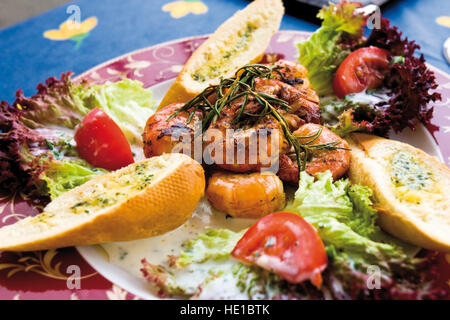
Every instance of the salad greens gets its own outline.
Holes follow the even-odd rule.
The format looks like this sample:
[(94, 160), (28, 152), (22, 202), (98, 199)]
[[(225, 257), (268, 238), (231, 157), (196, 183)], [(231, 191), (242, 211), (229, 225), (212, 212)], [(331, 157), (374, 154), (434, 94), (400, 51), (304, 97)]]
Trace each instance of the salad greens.
[(318, 14), (318, 17), (323, 20), (321, 27), (315, 32), (311, 36), (308, 40), (297, 44), (299, 55), (299, 62), (307, 68), (309, 79), (313, 87), (320, 96), (333, 94), (332, 83), (334, 74), (340, 64), (351, 51), (351, 50), (344, 45), (353, 39), (359, 39), (362, 35), (362, 28), (365, 23), (365, 19), (363, 14), (356, 14), (354, 10), (361, 5), (356, 3), (347, 2), (341, 5), (337, 5), (330, 3), (329, 7), (322, 8)]
[(78, 160), (58, 160), (50, 161), (46, 169), (41, 174), (39, 178), (45, 181), (43, 194), (48, 194), (52, 200), (65, 192), (66, 192), (90, 180), (96, 176), (107, 172), (106, 170), (99, 168), (95, 168), (89, 165), (86, 161), (80, 159)]
[(59, 126), (70, 129), (74, 129), (75, 127), (91, 109), (83, 104), (79, 98), (77, 93), (87, 87), (85, 83), (77, 85), (71, 81), (71, 72), (61, 74), (61, 80), (53, 77), (46, 80), (44, 84), (39, 84), (37, 87), (38, 93), (31, 97), (25, 97), (21, 89), (16, 92), (16, 98), (11, 109), (18, 109), (20, 111), (20, 119), (23, 124), (32, 129), (45, 127), (49, 125)]
[(71, 81), (71, 73), (64, 73), (59, 80), (53, 77), (46, 80), (45, 84), (39, 84), (37, 94), (26, 98), (20, 89), (17, 93), (15, 102), (11, 106), (4, 101), (0, 103), (0, 150), (0, 166), (1, 170), (0, 189), (10, 192), (19, 192), (45, 202), (107, 171), (102, 169), (94, 168), (78, 156), (73, 138), (76, 126), (90, 110), (97, 107), (103, 109), (122, 129), (131, 144), (142, 145), (141, 136), (146, 120), (156, 109), (156, 103), (150, 91), (145, 89), (139, 81), (124, 79), (118, 82), (99, 85), (92, 85), (84, 81), (78, 84)]
[[(370, 199), (372, 192), (368, 187), (357, 185), (350, 185), (349, 181), (343, 179), (333, 182), (332, 174), (328, 171), (316, 175), (316, 180), (304, 172), (294, 200), (285, 208), (301, 215), (316, 228), (325, 245), (329, 260), (329, 267), (324, 282), (329, 282), (323, 286), (330, 289), (334, 298), (370, 298), (381, 297), (391, 299), (395, 298), (406, 299), (419, 299), (439, 296), (440, 292), (426, 276), (426, 268), (432, 268), (432, 259), (425, 262), (429, 265), (424, 266), (424, 260), (412, 257), (419, 249), (394, 238), (383, 232), (376, 224), (377, 212), (373, 207)], [(373, 280), (371, 276), (374, 270), (379, 273), (379, 288), (369, 288), (368, 283)]]
[(373, 124), (365, 119), (369, 119), (374, 117), (381, 116), (381, 114), (377, 109), (377, 104), (382, 103), (389, 100), (389, 96), (386, 90), (380, 89), (375, 90), (367, 90), (362, 92), (346, 95), (342, 100), (334, 96), (328, 96), (321, 99), (322, 118), (329, 128), (340, 136), (344, 136), (352, 132), (359, 131), (369, 131), (373, 129)]
[(229, 258), (229, 255), (233, 248), (235, 243), (242, 237), (243, 233), (236, 233), (226, 229), (210, 229), (205, 233), (199, 235), (196, 239), (189, 241), (184, 245), (184, 249), (176, 261), (176, 267), (184, 267), (192, 263), (202, 263), (209, 259), (218, 260)]
[(355, 263), (380, 264), (380, 261), (399, 261), (407, 259), (406, 251), (414, 251), (414, 248), (390, 237), (382, 231), (375, 223), (377, 216), (377, 211), (373, 208), (370, 198), (372, 192), (369, 188), (359, 185), (350, 185), (349, 181), (343, 179), (333, 182), (332, 174), (329, 171), (316, 175), (317, 180), (310, 176), (306, 172), (302, 172), (301, 180), (293, 202), (289, 204), (286, 210), (298, 213), (316, 228), (325, 245), (332, 245), (335, 249), (344, 251)]
[[(301, 182), (294, 199), (285, 210), (300, 214), (317, 229), (326, 247), (329, 263), (323, 274), (323, 287), (319, 290), (308, 282), (297, 284), (291, 284), (276, 275), (257, 266), (244, 264), (230, 257), (230, 253), (242, 235), (244, 231), (237, 233), (223, 229), (211, 229), (186, 242), (179, 256), (170, 256), (167, 265), (155, 265), (143, 260), (142, 271), (146, 279), (158, 288), (160, 296), (182, 296), (188, 298), (212, 298), (202, 295), (206, 292), (213, 292), (216, 298), (225, 298), (224, 294), (234, 294), (233, 298), (266, 299), (317, 299), (384, 298), (422, 298), (439, 297), (440, 292), (426, 276), (426, 271), (433, 268), (433, 259), (412, 258), (410, 254), (415, 252), (416, 248), (392, 238), (383, 232), (376, 224), (377, 212), (372, 206), (370, 188), (358, 185), (350, 185), (348, 180), (333, 181), (331, 173), (327, 172), (317, 176), (317, 180), (303, 171)], [(371, 269), (380, 272), (380, 288), (370, 289), (367, 283), (371, 281)], [(217, 293), (212, 289), (217, 286), (223, 289)]]
[[(158, 289), (158, 293), (161, 297), (170, 296), (181, 296), (187, 298), (225, 298), (262, 299), (273, 298), (280, 293), (279, 277), (256, 266), (248, 266), (230, 257), (231, 251), (243, 234), (245, 230), (241, 232), (235, 232), (225, 229), (209, 229), (204, 233), (186, 242), (179, 256), (170, 256), (167, 265), (154, 265), (145, 260), (142, 261), (143, 266), (141, 270), (145, 278)], [(208, 292), (215, 294), (217, 296), (209, 296)], [(216, 286), (221, 292), (216, 292)]]
[(152, 94), (149, 90), (145, 90), (141, 82), (125, 78), (118, 82), (96, 85), (86, 88), (81, 86), (76, 89), (75, 94), (89, 109), (100, 108), (108, 114), (120, 127), (130, 143), (142, 145), (141, 138), (147, 119), (153, 114), (156, 109), (156, 101), (152, 98)]
[[(306, 68), (313, 87), (321, 97), (321, 108), (327, 112), (334, 108), (335, 116), (332, 123), (328, 123), (325, 116), (326, 124), (332, 126), (338, 134), (344, 135), (354, 131), (362, 131), (387, 136), (390, 129), (398, 132), (408, 127), (414, 130), (417, 119), (430, 128), (437, 129), (430, 123), (433, 113), (433, 108), (428, 104), (441, 99), (441, 95), (433, 91), (438, 87), (434, 74), (426, 65), (423, 55), (417, 56), (416, 51), (420, 46), (404, 37), (397, 27), (391, 26), (388, 19), (381, 18), (380, 27), (372, 29), (368, 37), (364, 36), (366, 17), (361, 13), (354, 13), (360, 4), (344, 1), (335, 5), (331, 4), (320, 10), (318, 17), (322, 19), (322, 26), (305, 41), (297, 44), (299, 54), (298, 59)], [(387, 50), (390, 55), (390, 68), (385, 76), (382, 86), (377, 91), (383, 92), (383, 98), (377, 102), (365, 103), (359, 103), (346, 98), (339, 100), (333, 96), (332, 82), (336, 71), (343, 60), (352, 52), (363, 47), (375, 46)]]

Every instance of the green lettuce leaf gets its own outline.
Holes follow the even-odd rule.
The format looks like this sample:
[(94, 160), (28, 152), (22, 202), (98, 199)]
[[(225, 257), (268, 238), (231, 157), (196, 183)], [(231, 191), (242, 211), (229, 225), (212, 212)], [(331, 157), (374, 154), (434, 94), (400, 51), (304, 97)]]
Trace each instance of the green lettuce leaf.
[(373, 207), (370, 199), (372, 192), (369, 188), (358, 185), (351, 186), (348, 180), (338, 180), (334, 182), (331, 173), (327, 171), (316, 176), (316, 180), (305, 172), (302, 173), (301, 180), (293, 202), (285, 209), (299, 214), (315, 227), (326, 246), (332, 245), (339, 251), (344, 252), (356, 262), (360, 263), (381, 265), (387, 268), (387, 261), (403, 261), (408, 259), (406, 252), (412, 251), (412, 247), (392, 238), (383, 232), (375, 223), (377, 216), (377, 212)]
[(72, 72), (61, 74), (61, 80), (53, 77), (46, 80), (45, 84), (38, 84), (38, 93), (31, 97), (25, 97), (21, 89), (16, 94), (16, 99), (13, 105), (17, 108), (22, 111), (20, 119), (28, 128), (42, 128), (51, 125), (55, 125), (70, 129), (74, 129), (75, 127), (91, 109), (80, 100), (76, 93), (77, 92), (88, 89), (85, 83), (78, 85), (71, 80)]
[(343, 44), (352, 41), (359, 41), (362, 35), (362, 28), (365, 22), (365, 17), (361, 14), (357, 14), (353, 11), (360, 6), (358, 3), (344, 2), (336, 5), (330, 3), (329, 7), (325, 7), (320, 10), (318, 17), (323, 20), (322, 25), (317, 31), (312, 34), (310, 38), (297, 44), (299, 55), (298, 59), (301, 64), (307, 68), (309, 78), (313, 87), (317, 92), (321, 96), (333, 93), (332, 86), (333, 77), (336, 70), (339, 65), (351, 51)]
[(46, 84), (38, 86), (38, 93), (30, 98), (24, 96), (22, 91), (18, 91), (16, 100), (14, 104), (17, 108), (26, 110), (21, 115), (21, 119), (29, 128), (44, 128), (49, 125), (55, 125), (70, 129), (74, 128), (90, 110), (96, 107), (103, 109), (120, 127), (131, 144), (140, 144), (142, 134), (147, 119), (155, 111), (157, 106), (150, 90), (146, 90), (140, 81), (125, 78), (118, 82), (99, 85), (91, 85), (85, 82), (76, 85), (71, 79), (71, 73), (64, 73), (60, 79), (52, 78), (47, 79)]
[(334, 29), (337, 31), (346, 33), (358, 37), (362, 36), (362, 27), (365, 22), (365, 18), (362, 13), (355, 13), (355, 9), (360, 8), (361, 4), (357, 2), (353, 2), (341, 1), (340, 3), (334, 4), (330, 2), (328, 7), (323, 7), (318, 13), (317, 17), (323, 20), (322, 26), (327, 28)]
[(207, 260), (221, 260), (229, 258), (231, 252), (237, 242), (242, 237), (243, 232), (237, 233), (227, 229), (209, 229), (209, 230), (184, 244), (184, 249), (176, 261), (176, 265), (179, 267), (184, 267), (193, 263), (201, 263)]
[(187, 298), (226, 299), (265, 299), (272, 298), (279, 293), (280, 288), (278, 285), (279, 279), (276, 275), (256, 266), (246, 265), (230, 257), (230, 253), (245, 231), (235, 232), (225, 229), (210, 229), (183, 244), (183, 249), (178, 256), (170, 256), (167, 264), (154, 265), (145, 260), (142, 262), (143, 266), (141, 270), (149, 283), (156, 287), (160, 296), (179, 296)]
[(76, 187), (81, 185), (99, 175), (106, 173), (106, 170), (92, 167), (84, 160), (79, 159), (77, 160), (54, 160), (49, 162), (45, 171), (42, 172), (40, 178), (45, 181), (45, 192), (47, 192), (52, 200), (62, 194)]
[(352, 132), (372, 132), (376, 129), (372, 120), (383, 115), (377, 110), (377, 105), (391, 99), (385, 89), (379, 89), (375, 90), (368, 90), (358, 93), (346, 95), (342, 100), (332, 96), (326, 97), (321, 100), (321, 104), (322, 116), (326, 125), (333, 131), (342, 137)]
[(142, 145), (142, 134), (144, 130), (147, 119), (155, 112), (157, 106), (151, 91), (145, 89), (140, 81), (125, 78), (120, 81), (113, 83), (108, 83), (101, 85), (95, 85), (87, 89), (83, 87), (76, 88), (74, 94), (79, 100), (83, 101), (83, 104), (90, 109), (97, 107), (103, 109), (120, 127), (131, 144)]

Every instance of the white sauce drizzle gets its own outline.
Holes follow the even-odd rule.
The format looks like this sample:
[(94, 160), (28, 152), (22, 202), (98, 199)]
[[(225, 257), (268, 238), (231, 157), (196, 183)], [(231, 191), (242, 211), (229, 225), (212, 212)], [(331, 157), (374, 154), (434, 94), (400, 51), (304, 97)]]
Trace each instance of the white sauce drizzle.
[[(225, 228), (234, 231), (240, 231), (250, 226), (256, 220), (250, 219), (226, 218), (225, 214), (212, 208), (207, 199), (203, 198), (198, 204), (192, 216), (188, 221), (178, 228), (163, 235), (134, 241), (106, 243), (101, 246), (107, 251), (111, 263), (116, 265), (134, 275), (143, 278), (140, 270), (142, 266), (141, 261), (144, 258), (152, 264), (162, 264), (166, 262), (168, 255), (178, 255), (181, 250), (181, 246), (184, 241), (194, 238), (199, 234), (204, 232), (209, 228)], [(225, 281), (226, 276), (217, 278), (225, 278), (220, 281)], [(222, 295), (224, 290), (222, 288)]]

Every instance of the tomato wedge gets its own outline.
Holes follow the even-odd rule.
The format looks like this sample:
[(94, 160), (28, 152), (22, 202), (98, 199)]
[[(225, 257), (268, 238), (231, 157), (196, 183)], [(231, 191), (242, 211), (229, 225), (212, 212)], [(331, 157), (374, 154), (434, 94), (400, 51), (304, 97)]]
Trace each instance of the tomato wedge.
[(281, 277), (292, 283), (299, 283), (305, 280), (310, 280), (316, 287), (320, 288), (322, 282), (321, 273), (327, 266), (327, 258), (324, 246), (315, 228), (297, 214), (289, 212), (275, 212), (262, 218), (252, 225), (238, 242), (232, 252), (231, 255), (235, 258), (246, 263), (255, 264), (263, 268), (271, 271), (277, 274)]
[(94, 167), (103, 168), (109, 170), (116, 170), (134, 162), (131, 148), (124, 134), (118, 125), (102, 110), (98, 108), (93, 108), (85, 117), (77, 129), (74, 137), (79, 155)]
[(376, 47), (371, 46), (358, 49), (353, 52), (346, 57), (339, 67), (333, 79), (333, 91), (339, 98), (343, 98), (346, 94), (357, 93), (367, 89), (374, 89), (380, 86), (389, 68), (389, 57), (390, 53), (386, 50)]

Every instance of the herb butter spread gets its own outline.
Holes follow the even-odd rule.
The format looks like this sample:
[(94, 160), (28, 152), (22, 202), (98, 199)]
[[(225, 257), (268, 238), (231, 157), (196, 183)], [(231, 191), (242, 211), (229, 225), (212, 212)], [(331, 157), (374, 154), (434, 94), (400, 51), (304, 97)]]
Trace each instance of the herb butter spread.
[(400, 151), (393, 155), (391, 163), (392, 167), (391, 177), (392, 181), (396, 187), (405, 187), (411, 190), (422, 190), (426, 189), (430, 187), (432, 182), (431, 177), (431, 173), (427, 170), (413, 157), (411, 153), (404, 151)]
[(420, 205), (423, 199), (424, 195), (432, 191), (434, 184), (431, 172), (424, 167), (418, 160), (414, 158), (412, 154), (406, 151), (399, 151), (393, 155), (390, 163), (391, 171), (391, 180), (394, 186), (398, 198), (400, 199), (416, 205)]
[(78, 214), (82, 213), (89, 214), (91, 211), (101, 209), (121, 202), (146, 188), (153, 180), (154, 175), (148, 167), (148, 163), (142, 163), (135, 166), (132, 171), (125, 171), (108, 181), (94, 185), (83, 195), (82, 199), (70, 207), (72, 212)]
[(254, 32), (257, 28), (251, 24), (247, 24), (246, 28), (239, 32), (237, 39), (232, 38), (225, 43), (223, 47), (218, 54), (213, 57), (208, 57), (208, 63), (204, 65), (191, 74), (194, 81), (204, 82), (208, 80), (216, 78), (228, 72), (227, 67), (232, 59), (242, 51), (246, 50), (248, 46), (251, 41)]

